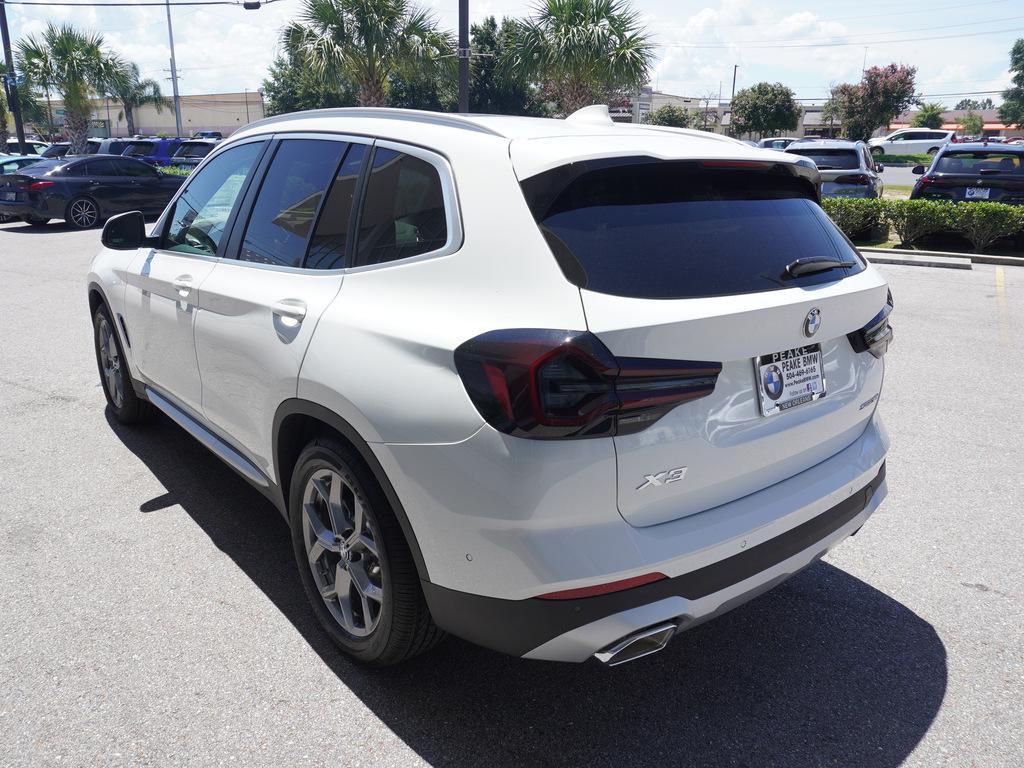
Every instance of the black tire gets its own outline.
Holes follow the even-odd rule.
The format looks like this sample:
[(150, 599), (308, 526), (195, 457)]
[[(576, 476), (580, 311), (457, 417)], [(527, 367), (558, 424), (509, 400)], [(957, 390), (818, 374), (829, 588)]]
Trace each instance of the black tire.
[[(145, 420), (150, 416), (152, 407), (150, 403), (138, 397), (135, 392), (123, 349), (112, 318), (105, 304), (100, 304), (93, 315), (94, 345), (102, 389), (112, 413), (119, 422), (127, 424), (134, 424)], [(103, 338), (106, 334), (105, 329), (109, 329), (110, 341), (116, 349), (117, 357), (116, 372), (112, 375), (120, 380), (120, 388), (114, 387), (112, 392), (111, 371), (107, 368), (109, 356), (105, 353)]]
[(38, 227), (44, 226), (51, 220), (47, 218), (29, 216), (23, 219), (29, 226)]
[(934, 156), (939, 150), (939, 148), (935, 147), (931, 147), (927, 152), (928, 155)]
[(885, 154), (884, 148), (875, 146), (871, 148), (871, 154), (876, 157)]
[(77, 229), (90, 229), (101, 223), (99, 206), (93, 199), (87, 196), (78, 196), (69, 201), (65, 209), (65, 223)]
[[(446, 635), (434, 625), (424, 598), (413, 559), (397, 518), (375, 478), (356, 450), (333, 436), (323, 436), (308, 444), (298, 458), (292, 475), (288, 504), (293, 546), (300, 578), (314, 612), (320, 624), (339, 648), (354, 659), (370, 666), (381, 667), (397, 664), (430, 649)], [(306, 544), (304, 525), (304, 496), (313, 475), (325, 470), (332, 471), (343, 480), (363, 507), (363, 519), (369, 519), (377, 549), (383, 599), (375, 627), (365, 637), (349, 633), (327, 607), (327, 603), (314, 579)]]

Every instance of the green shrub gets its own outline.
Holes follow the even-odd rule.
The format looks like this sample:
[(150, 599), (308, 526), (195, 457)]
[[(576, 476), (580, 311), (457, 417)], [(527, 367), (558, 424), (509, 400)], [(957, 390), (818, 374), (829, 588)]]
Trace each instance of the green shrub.
[(841, 231), (852, 239), (878, 226), (883, 223), (884, 205), (885, 201), (878, 199), (826, 198), (822, 200), (822, 207)]
[(953, 207), (949, 202), (925, 200), (886, 200), (884, 217), (898, 236), (901, 244), (908, 246), (927, 235), (954, 229), (951, 212)]
[(884, 164), (889, 163), (911, 163), (929, 166), (933, 159), (933, 155), (923, 154), (892, 155), (884, 154), (883, 155), (874, 157), (875, 160)]
[(972, 202), (953, 205), (951, 216), (953, 228), (971, 242), (975, 251), (979, 253), (1000, 238), (1017, 234), (1024, 231), (1024, 208), (992, 202)]
[(189, 176), (193, 169), (191, 168), (168, 166), (160, 169), (163, 173), (172, 175)]

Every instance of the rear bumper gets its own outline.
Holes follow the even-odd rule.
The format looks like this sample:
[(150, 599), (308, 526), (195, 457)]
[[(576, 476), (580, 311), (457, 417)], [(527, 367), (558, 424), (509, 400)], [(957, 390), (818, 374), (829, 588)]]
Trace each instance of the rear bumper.
[(768, 590), (824, 555), (831, 547), (859, 529), (887, 494), (884, 459), (870, 480), (852, 491), (845, 499), (787, 531), (740, 552), (678, 576), (620, 592), (577, 600), (509, 600), (461, 592), (425, 582), (422, 587), (436, 623), (451, 633), (488, 648), (533, 659), (579, 662), (641, 629), (669, 622), (685, 630), (734, 608)]

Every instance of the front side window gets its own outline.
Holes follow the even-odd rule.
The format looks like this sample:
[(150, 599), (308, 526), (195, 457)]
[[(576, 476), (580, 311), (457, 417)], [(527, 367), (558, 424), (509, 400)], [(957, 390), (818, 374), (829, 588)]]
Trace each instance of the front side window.
[(184, 142), (173, 155), (174, 157), (195, 158), (202, 158), (209, 154), (213, 147), (212, 144), (204, 142)]
[(351, 266), (351, 260), (347, 251), (347, 241), (353, 203), (360, 172), (367, 150), (365, 145), (352, 143), (333, 181), (316, 226), (305, 263), (306, 268), (319, 269), (337, 269)]
[(95, 159), (75, 166), (74, 175), (83, 176), (113, 176), (120, 175), (117, 170), (113, 160), (103, 159)]
[(263, 149), (263, 142), (255, 142), (234, 147), (223, 152), (190, 178), (186, 187), (175, 203), (162, 244), (163, 249), (187, 253), (215, 255), (224, 233), (224, 229), (246, 180)]
[(389, 149), (377, 148), (374, 154), (359, 224), (358, 251), (360, 264), (376, 264), (414, 256), (443, 248), (449, 238), (441, 180), (436, 168), (424, 159)]
[(263, 181), (250, 216), (239, 258), (247, 261), (296, 267), (301, 266), (310, 234), (321, 202), (333, 179), (348, 145), (342, 141), (293, 139), (283, 141), (277, 150)]
[[(581, 287), (600, 293), (638, 298), (677, 299), (740, 294), (813, 285), (833, 281), (865, 269), (856, 252), (813, 199), (813, 189), (807, 181), (782, 173), (730, 170), (712, 171), (696, 163), (662, 161), (601, 167), (583, 171), (568, 165), (523, 181), (522, 189), (542, 232), (568, 279)], [(850, 263), (850, 267), (792, 277), (786, 269), (795, 259), (824, 256)]]
[(151, 155), (155, 153), (155, 146), (153, 142), (137, 142), (129, 145), (127, 149), (125, 150), (124, 155), (128, 156), (141, 157)]
[(153, 168), (141, 161), (125, 160), (120, 160), (116, 162), (119, 169), (120, 175), (136, 178), (156, 178), (157, 172)]

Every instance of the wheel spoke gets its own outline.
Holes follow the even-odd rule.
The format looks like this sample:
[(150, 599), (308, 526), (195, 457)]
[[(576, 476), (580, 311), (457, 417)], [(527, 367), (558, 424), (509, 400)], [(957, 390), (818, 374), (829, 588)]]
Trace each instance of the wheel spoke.
[(349, 567), (348, 571), (353, 585), (362, 598), (372, 600), (379, 604), (383, 602), (383, 592), (381, 588), (371, 582), (361, 562), (353, 562)]
[(353, 492), (353, 507), (352, 511), (353, 517), (353, 523), (354, 535), (362, 534), (364, 530), (364, 515), (362, 503), (357, 495)]
[(376, 558), (379, 558), (379, 553), (375, 541), (365, 534), (353, 534), (346, 543), (351, 549), (360, 549)]
[(309, 562), (313, 564), (323, 555), (325, 551), (340, 552), (340, 543), (336, 536), (323, 525), (312, 503), (307, 502), (303, 505), (304, 515), (314, 537), (313, 541), (307, 545), (308, 549)]

